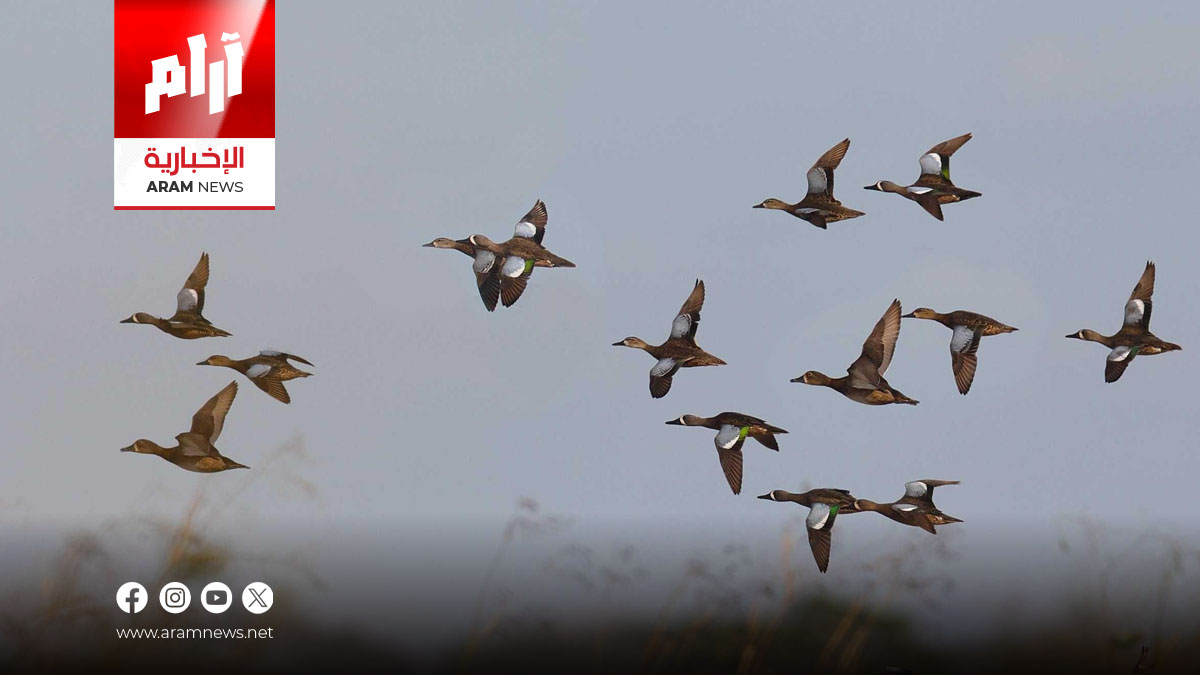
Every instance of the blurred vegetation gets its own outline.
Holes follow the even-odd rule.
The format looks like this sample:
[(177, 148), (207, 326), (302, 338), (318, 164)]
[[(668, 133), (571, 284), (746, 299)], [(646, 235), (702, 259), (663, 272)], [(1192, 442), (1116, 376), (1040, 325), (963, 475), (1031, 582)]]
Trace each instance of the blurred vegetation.
[[(4, 598), (0, 610), (0, 672), (193, 672), (250, 668), (296, 672), (316, 666), (340, 667), (357, 659), (404, 663), (395, 650), (363, 640), (354, 630), (335, 630), (312, 622), (295, 609), (297, 595), (323, 588), (323, 583), (299, 554), (235, 549), (215, 532), (238, 530), (229, 519), (244, 520), (245, 512), (230, 513), (248, 489), (275, 489), (312, 503), (320, 503), (316, 487), (295, 470), (308, 458), (302, 441), (295, 438), (273, 451), (252, 470), (217, 489), (205, 475), (179, 515), (137, 513), (101, 526), (97, 532), (79, 532), (68, 536), (60, 552), (35, 583)], [(193, 590), (192, 607), (200, 605), (199, 590), (206, 582), (218, 580), (240, 567), (269, 574), (276, 601), (271, 610), (263, 615), (240, 614), (234, 623), (203, 611), (172, 615), (153, 610), (129, 616), (116, 610), (114, 592), (126, 579), (116, 568), (114, 551), (124, 551), (142, 547), (152, 552), (155, 574), (139, 579), (151, 594), (150, 605), (158, 604), (156, 590), (168, 581), (183, 581)], [(115, 628), (275, 628), (286, 626), (286, 642), (266, 639), (116, 639)], [(234, 605), (240, 604), (240, 593), (234, 589)]]
[[(323, 590), (324, 582), (300, 554), (241, 550), (217, 534), (227, 518), (244, 516), (235, 504), (248, 490), (279, 489), (305, 502), (320, 503), (319, 490), (293, 469), (305, 455), (302, 442), (287, 444), (237, 483), (210, 490), (205, 480), (176, 517), (136, 515), (67, 537), (58, 556), (41, 570), (41, 582), (5, 598), (0, 611), (0, 672), (163, 670), (166, 663), (173, 672), (252, 669), (264, 671), (445, 672), (696, 673), (770, 674), (783, 673), (1200, 673), (1200, 551), (1188, 548), (1168, 532), (1145, 528), (1131, 541), (1120, 540), (1105, 525), (1083, 517), (1061, 520), (1058, 552), (1074, 574), (1070, 584), (1059, 587), (1035, 579), (1030, 585), (1057, 594), (1047, 600), (1058, 614), (1036, 614), (1021, 606), (990, 608), (995, 632), (972, 640), (947, 641), (921, 617), (956, 601), (956, 586), (946, 570), (963, 544), (963, 526), (943, 527), (937, 537), (912, 537), (871, 560), (835, 559), (840, 574), (818, 575), (812, 563), (801, 511), (783, 527), (773, 551), (730, 541), (691, 554), (674, 574), (650, 563), (647, 553), (631, 543), (592, 544), (576, 540), (571, 519), (545, 512), (534, 499), (521, 498), (501, 532), (494, 555), (484, 560), (465, 638), (458, 646), (426, 648), (419, 658), (357, 626), (331, 627), (327, 621), (304, 614), (299, 596)], [(111, 593), (125, 580), (115, 569), (114, 554), (134, 541), (155, 552), (155, 577), (143, 580), (151, 593), (166, 580), (192, 581), (193, 588), (238, 569), (269, 570), (278, 601), (266, 616), (239, 615), (235, 623), (203, 613), (123, 615), (115, 610)], [(114, 639), (114, 627), (271, 626), (282, 632), (279, 640), (163, 641)], [(550, 551), (531, 571), (545, 588), (562, 589), (578, 610), (565, 610), (516, 590), (506, 568), (529, 563), (529, 551)], [(404, 627), (421, 620), (421, 606), (396, 609), (396, 642), (406, 645)], [(630, 612), (631, 600), (662, 597), (659, 607)]]

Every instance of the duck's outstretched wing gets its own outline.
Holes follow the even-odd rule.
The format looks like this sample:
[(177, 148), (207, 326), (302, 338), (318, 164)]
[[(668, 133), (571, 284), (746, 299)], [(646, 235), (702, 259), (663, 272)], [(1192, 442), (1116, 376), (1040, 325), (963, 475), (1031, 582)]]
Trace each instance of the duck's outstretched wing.
[(237, 392), (237, 382), (233, 381), (204, 404), (193, 417), (190, 432), (206, 437), (211, 444), (215, 444), (221, 433), (226, 416), (230, 409)]
[(1154, 290), (1156, 272), (1155, 263), (1148, 261), (1143, 273), (1127, 301), (1125, 308), (1124, 324), (1128, 326), (1137, 326), (1144, 330), (1148, 330), (1152, 311), (1152, 297)]
[(820, 195), (829, 198), (833, 197), (834, 177), (834, 172), (846, 154), (851, 140), (847, 138), (834, 146), (821, 156), (807, 173), (808, 188), (807, 195), (812, 196)]
[(934, 146), (919, 158), (921, 173), (916, 185), (934, 187), (952, 185), (950, 174), (950, 157), (964, 144), (972, 138), (972, 134), (968, 133), (963, 135), (940, 143)]
[(285, 387), (282, 381), (270, 374), (271, 369), (265, 366), (261, 366), (268, 369), (264, 372), (260, 372), (256, 375), (254, 369), (260, 366), (252, 366), (246, 373), (251, 382), (261, 390), (277, 400), (285, 404), (290, 404), (290, 396)]
[(700, 312), (705, 299), (705, 287), (702, 280), (697, 279), (691, 293), (681, 308), (679, 314), (673, 319), (670, 337), (677, 339), (686, 339), (695, 345), (695, 337), (700, 319)]
[(523, 293), (526, 287), (535, 265), (534, 261), (512, 256), (507, 256), (502, 265), (499, 273), (501, 301), (505, 307), (509, 307), (516, 303)]
[[(944, 217), (939, 199), (934, 189), (927, 186), (921, 186), (918, 184), (917, 188), (911, 187), (907, 189), (914, 194), (914, 200), (933, 217), (940, 221), (944, 221)], [(915, 190), (925, 189), (927, 192), (915, 192)]]
[(499, 274), (501, 265), (499, 265), (496, 254), (481, 248), (476, 248), (472, 267), (476, 278), (478, 290), (482, 301), (488, 312), (494, 311), (499, 300), (501, 283)]
[(514, 236), (532, 239), (536, 243), (541, 244), (543, 239), (548, 218), (546, 207), (543, 201), (538, 200), (533, 207), (517, 224), (514, 231)]
[(261, 356), (277, 358), (288, 360), (293, 360), (315, 368), (315, 365), (309, 361), (296, 355), (275, 350), (266, 349), (259, 352)]
[(1125, 370), (1138, 353), (1138, 347), (1118, 346), (1113, 349), (1108, 356), (1106, 361), (1105, 378), (1106, 383), (1112, 383), (1117, 381), (1123, 374)]
[(866, 357), (876, 366), (879, 375), (883, 375), (889, 366), (893, 356), (901, 324), (901, 304), (899, 300), (895, 299), (877, 323), (863, 346), (862, 355)]
[(952, 359), (952, 368), (959, 393), (965, 395), (969, 392), (977, 367), (977, 352), (983, 332), (982, 328), (972, 328), (962, 325), (954, 327), (950, 347), (950, 351)]
[(717, 450), (722, 469), (734, 494), (740, 494), (742, 482), (742, 467), (743, 463), (742, 450), (745, 441), (745, 437), (741, 435), (741, 427), (725, 424), (719, 430), (714, 439), (714, 444)]
[(925, 479), (909, 481), (905, 485), (905, 495), (896, 502), (932, 508), (936, 508), (932, 498), (935, 487), (947, 485), (956, 485), (961, 482), (957, 480)]
[(177, 310), (172, 320), (188, 316), (201, 319), (205, 301), (205, 288), (209, 278), (209, 256), (205, 251), (177, 295)]
[(669, 392), (672, 384), (674, 374), (678, 372), (681, 364), (674, 359), (668, 357), (659, 360), (650, 371), (650, 380), (649, 384), (650, 392), (653, 398), (662, 398)]
[(814, 503), (806, 520), (806, 527), (811, 550), (820, 572), (826, 573), (830, 558), (832, 529), (839, 507), (821, 503)]

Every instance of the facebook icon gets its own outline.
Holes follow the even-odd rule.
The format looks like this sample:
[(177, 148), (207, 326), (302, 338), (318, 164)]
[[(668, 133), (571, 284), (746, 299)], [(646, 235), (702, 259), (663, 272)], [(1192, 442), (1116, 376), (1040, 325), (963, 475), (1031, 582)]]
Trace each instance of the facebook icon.
[(140, 612), (146, 607), (149, 597), (144, 586), (136, 582), (128, 582), (120, 586), (117, 592), (116, 597), (117, 604), (124, 612), (132, 614)]

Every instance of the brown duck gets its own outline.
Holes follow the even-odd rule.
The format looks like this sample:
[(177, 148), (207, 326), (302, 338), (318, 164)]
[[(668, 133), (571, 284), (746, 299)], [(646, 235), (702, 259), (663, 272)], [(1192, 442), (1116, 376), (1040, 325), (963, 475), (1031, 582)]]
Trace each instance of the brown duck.
[(940, 221), (944, 220), (941, 205), (970, 199), (981, 196), (981, 193), (959, 188), (951, 182), (949, 168), (951, 155), (973, 137), (969, 132), (961, 136), (945, 141), (934, 146), (920, 158), (921, 175), (916, 182), (908, 186), (902, 186), (890, 181), (880, 181), (873, 185), (866, 186), (865, 189), (898, 194), (921, 205), (928, 213)]
[(920, 528), (936, 535), (936, 526), (962, 522), (961, 520), (945, 514), (934, 505), (932, 498), (933, 489), (939, 486), (959, 484), (959, 481), (924, 479), (906, 483), (904, 496), (893, 503), (878, 503), (864, 499), (856, 500), (854, 504), (856, 511), (873, 511), (903, 524)]
[(208, 401), (193, 417), (190, 431), (176, 435), (177, 445), (172, 447), (162, 447), (150, 440), (140, 439), (120, 451), (157, 455), (181, 468), (195, 472), (210, 473), (239, 468), (250, 468), (221, 455), (215, 446), (223, 428), (224, 421), (237, 393), (237, 382), (232, 382)]
[(960, 394), (966, 395), (970, 390), (977, 367), (977, 351), (981, 337), (1014, 332), (1019, 329), (1001, 323), (987, 316), (967, 311), (957, 310), (947, 314), (942, 314), (928, 308), (919, 308), (902, 317), (935, 320), (953, 331), (950, 344), (950, 352), (952, 360), (952, 370)]
[(304, 378), (312, 375), (293, 366), (288, 360), (293, 360), (313, 367), (312, 363), (298, 356), (273, 350), (263, 350), (256, 356), (238, 360), (222, 355), (212, 355), (196, 365), (221, 366), (231, 368), (243, 374), (260, 389), (274, 398), (286, 404), (290, 403), (290, 397), (282, 382), (298, 378)]
[(170, 318), (164, 319), (140, 311), (120, 322), (152, 325), (164, 332), (181, 339), (195, 339), (209, 337), (225, 337), (231, 334), (214, 326), (202, 316), (205, 299), (205, 287), (209, 278), (209, 255), (203, 252), (200, 260), (177, 295), (177, 310)]
[(778, 199), (770, 198), (753, 207), (785, 211), (822, 229), (826, 229), (828, 223), (841, 221), (865, 215), (863, 212), (845, 207), (833, 196), (834, 172), (844, 157), (850, 144), (848, 137), (823, 154), (810, 169), (807, 173), (808, 190), (806, 196), (797, 204), (789, 204)]
[(831, 388), (854, 401), (869, 405), (904, 404), (915, 405), (920, 402), (910, 398), (892, 387), (883, 376), (891, 362), (900, 329), (901, 317), (901, 304), (897, 298), (888, 308), (864, 343), (861, 355), (849, 366), (847, 376), (832, 378), (817, 371), (810, 371), (790, 381)]
[[(548, 218), (545, 204), (539, 200), (530, 211), (518, 222), (512, 238), (502, 243), (493, 242), (484, 235), (473, 234), (467, 239), (476, 249), (492, 253), (495, 257), (494, 265), (486, 271), (494, 271), (499, 281), (501, 301), (506, 308), (515, 303), (523, 293), (534, 267), (559, 267), (572, 268), (576, 266), (573, 262), (552, 253), (542, 245)], [(480, 272), (478, 256), (476, 270)]]
[(680, 368), (727, 365), (724, 361), (708, 353), (697, 345), (695, 338), (705, 297), (705, 288), (702, 280), (697, 280), (691, 293), (673, 321), (669, 339), (660, 345), (651, 345), (636, 337), (628, 337), (612, 345), (644, 350), (659, 361), (650, 370), (650, 391), (653, 398), (661, 398), (669, 392), (673, 377)]
[(693, 415), (683, 415), (674, 420), (666, 421), (667, 425), (699, 426), (719, 431), (714, 440), (723, 472), (734, 494), (740, 494), (742, 482), (743, 464), (742, 447), (747, 437), (753, 438), (761, 444), (773, 450), (780, 450), (775, 435), (787, 433), (787, 431), (769, 424), (763, 420), (746, 414), (734, 412), (724, 412), (712, 417), (701, 417)]
[(811, 549), (819, 571), (824, 574), (828, 567), (831, 549), (831, 536), (835, 520), (839, 512), (851, 513), (855, 511), (855, 498), (846, 490), (838, 489), (816, 488), (803, 493), (792, 493), (782, 490), (774, 490), (757, 498), (781, 502), (790, 502), (811, 508), (806, 521), (806, 528)]
[[(471, 257), (478, 289), (485, 308), (493, 312), (503, 293), (506, 307), (516, 303), (524, 289), (532, 270), (516, 277), (503, 277), (501, 273), (505, 261), (491, 251), (475, 245), (470, 238), (458, 240), (441, 237), (422, 246), (457, 250)], [(517, 223), (515, 237), (533, 237), (540, 245), (547, 221), (546, 205), (541, 200)], [(535, 259), (532, 267), (551, 267), (556, 266), (548, 259)]]
[(1138, 355), (1153, 355), (1182, 349), (1179, 345), (1163, 341), (1149, 331), (1149, 324), (1153, 305), (1152, 300), (1155, 281), (1155, 264), (1148, 261), (1143, 273), (1126, 303), (1123, 327), (1112, 336), (1105, 336), (1089, 329), (1084, 329), (1065, 337), (1101, 343), (1111, 349), (1106, 361), (1105, 382), (1112, 383), (1119, 379), (1131, 361)]

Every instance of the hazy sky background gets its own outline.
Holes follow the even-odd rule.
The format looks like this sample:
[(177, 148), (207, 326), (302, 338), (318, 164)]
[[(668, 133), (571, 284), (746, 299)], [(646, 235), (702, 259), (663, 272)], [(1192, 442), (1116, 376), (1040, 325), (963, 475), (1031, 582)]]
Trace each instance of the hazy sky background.
[[(175, 509), (200, 484), (231, 484), (242, 477), (185, 473), (156, 458), (117, 453), (140, 436), (168, 444), (205, 400), (234, 378), (241, 388), (218, 445), (225, 454), (252, 467), (286, 439), (301, 436), (313, 458), (303, 473), (319, 487), (324, 526), (353, 519), (498, 522), (524, 494), (575, 518), (634, 517), (645, 523), (718, 523), (723, 532), (774, 531), (795, 511), (753, 499), (770, 488), (841, 487), (883, 502), (899, 496), (907, 479), (960, 478), (964, 485), (939, 491), (938, 503), (977, 538), (1000, 519), (1047, 527), (1051, 515), (1085, 513), (1104, 521), (1195, 517), (1197, 456), (1194, 384), (1200, 343), (1198, 244), (1193, 206), (1200, 107), (1200, 5), (1163, 6), (946, 3), (935, 8), (892, 3), (521, 3), (287, 3), (277, 14), (277, 212), (116, 212), (112, 210), (112, 11), (109, 2), (3, 3), (0, 22), (11, 29), (0, 45), (4, 87), (0, 221), (4, 457), (0, 487), (7, 520), (89, 522), (138, 511)], [(971, 395), (956, 393), (947, 355), (950, 331), (932, 322), (905, 320), (888, 380), (922, 404), (873, 408), (788, 380), (810, 369), (841, 375), (894, 297), (905, 306), (976, 310), (1022, 329), (983, 341)], [(488, 314), (480, 304), (466, 256), (419, 247), (435, 237), (482, 233), (501, 241), (538, 197), (549, 205), (548, 248), (578, 264), (577, 270), (539, 270), (517, 307)], [(1152, 330), (1185, 350), (1135, 361), (1118, 384), (1103, 383), (1105, 348), (1062, 337), (1084, 327), (1112, 334), (1147, 258), (1159, 263)], [(631, 334), (658, 344), (697, 277), (708, 285), (698, 342), (730, 365), (682, 371), (665, 400), (649, 398), (647, 354), (608, 345)], [(663, 425), (683, 413), (708, 414), (743, 411), (788, 429), (779, 454), (747, 444), (743, 495), (731, 495), (719, 470), (710, 431)], [(911, 183), (926, 148), (969, 130), (976, 136), (953, 158), (954, 181), (984, 197), (946, 208), (943, 224), (901, 198), (861, 189), (879, 179)], [(869, 215), (821, 230), (781, 213), (750, 209), (766, 197), (799, 200), (811, 162), (847, 135), (853, 143), (836, 176), (836, 197)], [(186, 342), (118, 321), (138, 310), (164, 316), (202, 250), (212, 257), (206, 316), (234, 337)], [(289, 384), (294, 403), (280, 406), (232, 371), (191, 365), (214, 353), (244, 357), (271, 346), (316, 362), (315, 377)], [(262, 523), (293, 517), (294, 503), (265, 490), (245, 497)], [(840, 530), (838, 546), (893, 529), (882, 518)]]

